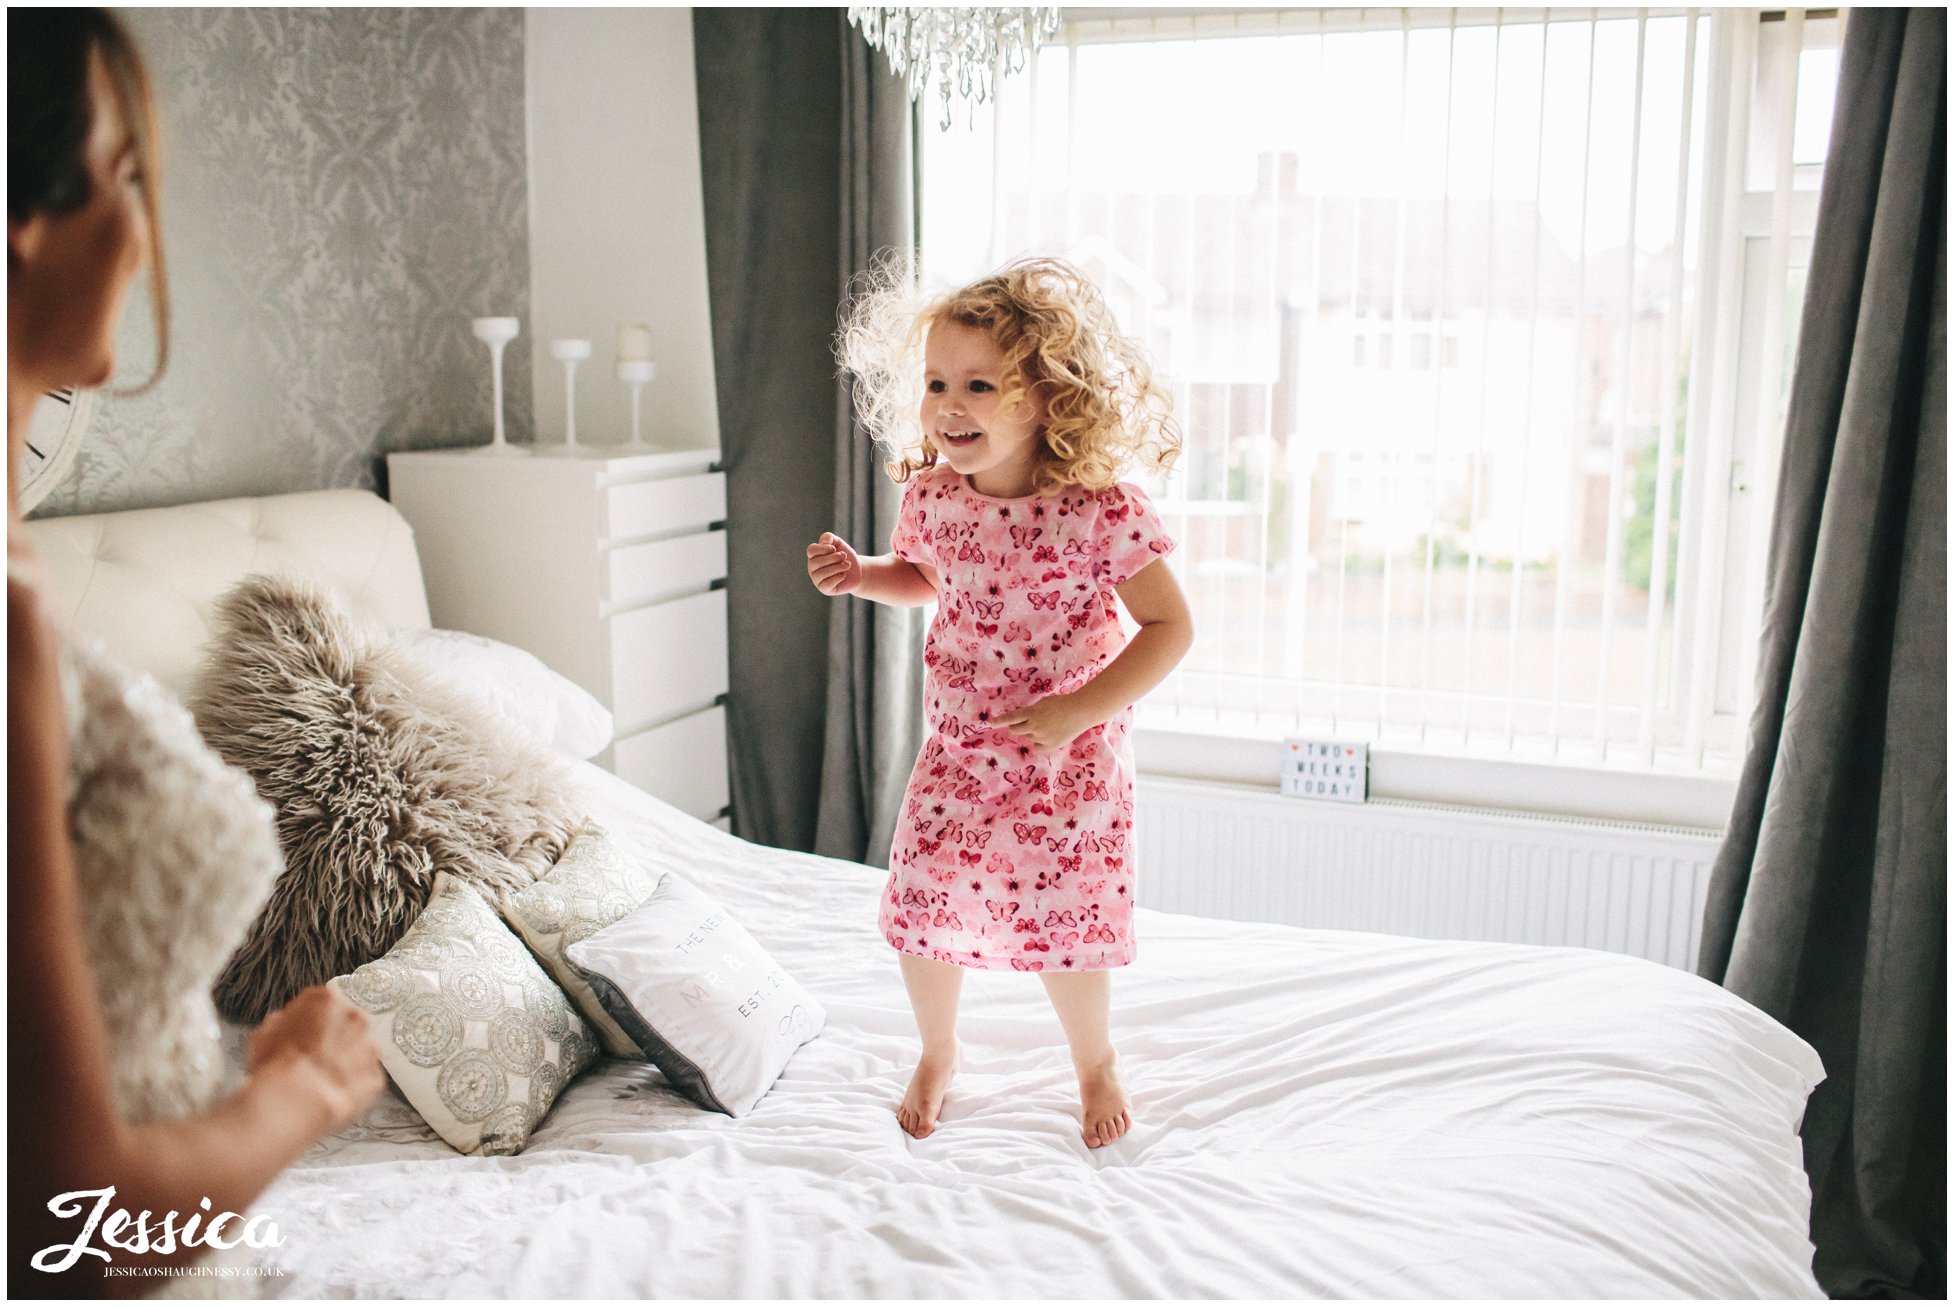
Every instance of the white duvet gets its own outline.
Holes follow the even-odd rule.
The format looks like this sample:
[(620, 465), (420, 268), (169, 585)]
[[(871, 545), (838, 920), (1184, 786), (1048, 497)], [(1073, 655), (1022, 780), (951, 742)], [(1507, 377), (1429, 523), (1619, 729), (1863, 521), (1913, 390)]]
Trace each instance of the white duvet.
[(875, 931), (880, 871), (742, 843), (585, 766), (598, 818), (721, 901), (827, 1007), (830, 1022), (750, 1116), (737, 1120), (692, 1107), (646, 1065), (605, 1061), (574, 1083), (517, 1158), (458, 1156), (390, 1089), (360, 1123), (318, 1144), (256, 1206), (280, 1225), (286, 1297), (513, 1297), (1816, 1297), (1797, 1125), (1822, 1066), (1803, 1041), (1712, 983), (1641, 960), (1585, 950), (1428, 941), (1140, 913), (1140, 959), (1115, 979), (1115, 1030), (1138, 1120), (1126, 1139), (1099, 1151), (1084, 1147), (1063, 1036), (1036, 979), (1008, 972), (968, 976), (961, 1027), (966, 1059), (936, 1134), (917, 1142), (893, 1118), (917, 1045), (894, 956)]

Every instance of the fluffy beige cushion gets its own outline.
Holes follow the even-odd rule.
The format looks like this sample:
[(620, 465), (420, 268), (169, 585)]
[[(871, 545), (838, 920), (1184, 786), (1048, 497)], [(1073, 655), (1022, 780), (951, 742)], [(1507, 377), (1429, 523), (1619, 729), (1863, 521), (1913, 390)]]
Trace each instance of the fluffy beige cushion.
[(254, 575), (220, 600), (210, 647), (190, 700), (200, 730), (218, 754), (250, 774), (259, 794), (274, 807), (286, 865), (267, 904), (214, 990), (221, 1011), (236, 1021), (257, 1022), (309, 985), (327, 982), (387, 953), (426, 906), (437, 872), (452, 872), (498, 903), (548, 870), (580, 826), (584, 810), (568, 783), (565, 762), (432, 677), (378, 633), (356, 625), (325, 593), (303, 582)]

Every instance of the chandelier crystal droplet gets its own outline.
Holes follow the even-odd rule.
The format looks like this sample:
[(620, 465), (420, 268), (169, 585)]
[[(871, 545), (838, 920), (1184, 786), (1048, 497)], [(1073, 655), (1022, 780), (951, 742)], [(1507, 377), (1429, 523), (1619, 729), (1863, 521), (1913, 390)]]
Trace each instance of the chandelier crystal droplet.
[(940, 95), (942, 130), (950, 128), (953, 91), (967, 102), (987, 103), (994, 92), (994, 77), (1000, 69), (1005, 76), (1022, 70), (1029, 55), (1060, 29), (1059, 7), (951, 7), (905, 8), (849, 7), (848, 21), (859, 28), (870, 45), (886, 55), (896, 76), (904, 78), (911, 101), (919, 101), (925, 86), (934, 81)]

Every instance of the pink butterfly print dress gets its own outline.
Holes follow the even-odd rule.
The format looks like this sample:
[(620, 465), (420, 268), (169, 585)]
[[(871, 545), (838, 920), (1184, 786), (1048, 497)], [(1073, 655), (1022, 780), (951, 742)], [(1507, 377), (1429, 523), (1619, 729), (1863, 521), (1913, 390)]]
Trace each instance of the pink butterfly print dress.
[(1005, 500), (977, 494), (962, 476), (940, 462), (909, 481), (891, 540), (895, 554), (937, 570), (938, 608), (925, 645), (927, 737), (909, 782), (896, 830), (879, 925), (897, 950), (977, 969), (1090, 970), (1124, 966), (1135, 956), (1131, 709), (1081, 735), (1060, 751), (1048, 752), (990, 721), (1044, 697), (1077, 690), (1126, 646), (1114, 588), (1174, 547), (1147, 495), (1132, 484)]

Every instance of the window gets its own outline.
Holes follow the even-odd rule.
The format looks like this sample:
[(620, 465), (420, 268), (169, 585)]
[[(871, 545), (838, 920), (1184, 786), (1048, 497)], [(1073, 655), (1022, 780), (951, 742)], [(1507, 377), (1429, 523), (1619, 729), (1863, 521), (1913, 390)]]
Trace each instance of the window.
[(1836, 74), (1837, 11), (1341, 10), (1146, 15), (1074, 22), (966, 126), (924, 131), (924, 262), (931, 277), (963, 280), (1020, 254), (1060, 253), (1085, 267), (1174, 384), (1187, 446), (1175, 474), (1152, 488), (1182, 546), (1172, 561), (1197, 615), (1197, 647), (1141, 709), (1141, 724), (1267, 737), (1309, 731), (1410, 749), (1728, 776), (1739, 760), (1762, 595), (1763, 536)]

